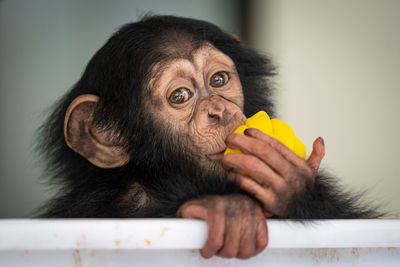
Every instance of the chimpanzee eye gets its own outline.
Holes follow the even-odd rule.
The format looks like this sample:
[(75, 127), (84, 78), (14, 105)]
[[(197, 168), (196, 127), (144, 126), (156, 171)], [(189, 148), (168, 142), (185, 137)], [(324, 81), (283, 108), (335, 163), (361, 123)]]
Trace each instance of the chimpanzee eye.
[(210, 85), (213, 87), (221, 87), (228, 83), (230, 77), (229, 76), (227, 72), (223, 71), (219, 72), (218, 72), (212, 75), (210, 79)]
[(190, 99), (193, 95), (187, 88), (181, 87), (183, 88), (179, 88), (172, 92), (172, 93), (169, 98), (169, 101), (172, 103), (176, 104), (180, 104), (185, 102)]

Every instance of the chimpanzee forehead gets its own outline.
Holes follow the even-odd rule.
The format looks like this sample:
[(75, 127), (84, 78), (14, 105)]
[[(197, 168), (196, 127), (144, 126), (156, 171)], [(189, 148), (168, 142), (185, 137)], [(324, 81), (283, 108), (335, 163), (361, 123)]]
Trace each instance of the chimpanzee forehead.
[(185, 59), (192, 62), (208, 59), (209, 60), (217, 60), (228, 61), (232, 63), (233, 65), (233, 62), (231, 58), (218, 49), (213, 46), (212, 44), (208, 43), (204, 43), (204, 44), (191, 50), (185, 51), (188, 53), (183, 53), (178, 51), (177, 50), (173, 57), (171, 53), (171, 57), (164, 61), (160, 63), (163, 64), (167, 65), (174, 61), (181, 59)]
[[(158, 85), (163, 75), (168, 72), (170, 74), (174, 73), (176, 74), (181, 73), (180, 77), (181, 76), (185, 76), (185, 73), (190, 71), (191, 66), (196, 67), (205, 67), (209, 63), (218, 63), (225, 66), (232, 71), (236, 72), (235, 65), (231, 58), (219, 50), (209, 43), (205, 43), (205, 44), (191, 51), (190, 55), (184, 55), (173, 57), (167, 59), (157, 63), (152, 67), (151, 72), (151, 77), (149, 84), (150, 90)], [(184, 69), (186, 65), (188, 69)]]
[(159, 50), (159, 52), (163, 54), (165, 58), (169, 59), (184, 58), (191, 59), (193, 52), (205, 44), (204, 42), (198, 40), (192, 35), (185, 32), (179, 31), (169, 31), (165, 32), (160, 36), (157, 39), (155, 47)]

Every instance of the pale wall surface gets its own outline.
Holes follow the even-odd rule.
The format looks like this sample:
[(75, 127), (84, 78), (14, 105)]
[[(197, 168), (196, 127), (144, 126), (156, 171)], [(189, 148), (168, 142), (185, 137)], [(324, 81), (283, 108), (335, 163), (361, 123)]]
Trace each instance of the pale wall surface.
[(13, 0), (2, 0), (0, 4), (0, 148), (0, 217), (25, 217), (30, 215), (33, 210), (52, 193), (45, 190), (46, 186), (38, 181), (42, 172), (32, 151), (34, 140), (33, 135), (44, 117), (44, 111), (72, 86), (79, 78), (90, 58), (105, 42), (115, 30), (123, 24), (134, 21), (151, 10), (157, 14), (170, 14), (203, 19), (214, 23), (229, 31), (240, 35), (240, 12), (239, 1), (187, 0), (135, 0), (118, 0), (114, 1), (100, 0), (56, 0), (37, 0), (33, 1)]
[(278, 68), (279, 76), (276, 80), (279, 117), (293, 126), (297, 136), (305, 142), (309, 153), (312, 148), (312, 141), (320, 135), (325, 139), (327, 153), (324, 162), (324, 167), (339, 176), (345, 185), (354, 189), (370, 189), (371, 198), (384, 200), (387, 204), (387, 208), (395, 213), (390, 216), (400, 218), (400, 162), (399, 158), (400, 144), (400, 79), (400, 1), (392, 0), (379, 1), (365, 0), (324, 0), (304, 0), (300, 1), (279, 0), (275, 1), (252, 1), (250, 11), (252, 36), (251, 41), (257, 48), (271, 55)]

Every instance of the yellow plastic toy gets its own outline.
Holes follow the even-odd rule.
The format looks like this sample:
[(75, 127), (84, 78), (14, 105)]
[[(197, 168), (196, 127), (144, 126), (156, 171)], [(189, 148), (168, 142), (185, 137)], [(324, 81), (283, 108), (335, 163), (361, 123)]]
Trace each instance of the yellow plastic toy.
[[(296, 137), (292, 128), (287, 124), (277, 119), (270, 119), (267, 113), (263, 111), (259, 111), (259, 112), (247, 119), (245, 125), (241, 125), (233, 132), (239, 134), (244, 135), (244, 131), (248, 128), (254, 128), (258, 129), (267, 134), (277, 139), (293, 151), (299, 156), (305, 159), (306, 155), (306, 150), (305, 146), (300, 139)], [(241, 154), (242, 152), (240, 150), (227, 148), (224, 154), (225, 155), (229, 153), (236, 153)]]

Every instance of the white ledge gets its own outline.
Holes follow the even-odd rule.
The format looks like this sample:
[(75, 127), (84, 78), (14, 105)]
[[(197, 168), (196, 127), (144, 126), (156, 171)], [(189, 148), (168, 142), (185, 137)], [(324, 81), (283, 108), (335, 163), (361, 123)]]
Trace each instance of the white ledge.
[[(6, 251), (25, 250), (94, 250), (149, 249), (198, 249), (202, 247), (207, 237), (207, 226), (204, 221), (185, 219), (64, 219), (57, 220), (29, 219), (5, 219), (0, 221), (0, 250)], [(400, 220), (318, 220), (311, 222), (303, 223), (287, 220), (272, 220), (267, 220), (269, 233), (268, 249), (275, 248), (389, 248), (400, 247)]]

